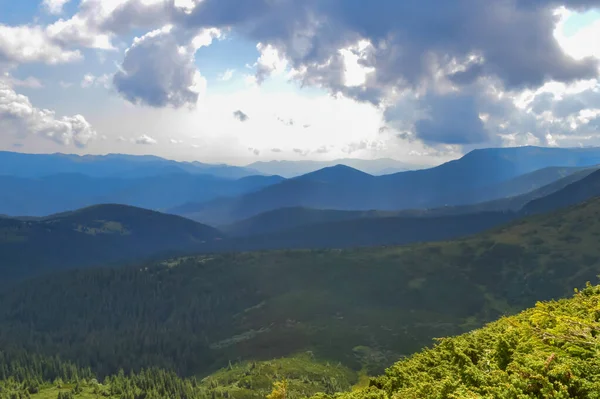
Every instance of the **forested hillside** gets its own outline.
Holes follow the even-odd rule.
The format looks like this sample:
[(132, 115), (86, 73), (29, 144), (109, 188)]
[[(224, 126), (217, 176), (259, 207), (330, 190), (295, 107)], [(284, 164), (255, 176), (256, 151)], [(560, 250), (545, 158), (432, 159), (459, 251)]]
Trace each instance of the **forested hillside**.
[(47, 357), (20, 352), (0, 351), (0, 399), (31, 398), (35, 399), (58, 398), (98, 398), (203, 399), (208, 398), (256, 399), (297, 398), (311, 396), (315, 399), (449, 398), (487, 397), (496, 398), (598, 398), (600, 390), (600, 365), (597, 349), (600, 344), (598, 309), (600, 305), (600, 287), (589, 284), (570, 299), (540, 303), (515, 316), (506, 317), (461, 336), (440, 338), (435, 346), (403, 359), (387, 369), (384, 375), (362, 382), (356, 372), (342, 366), (318, 361), (310, 354), (284, 359), (233, 364), (202, 379), (183, 379), (171, 372), (152, 368), (134, 374), (121, 371), (101, 379), (88, 368), (81, 368), (55, 357)]
[(113, 204), (95, 206), (42, 218), (0, 218), (0, 272), (2, 276), (2, 282), (17, 277), (23, 277), (77, 267), (104, 266), (113, 262), (121, 262), (141, 259), (164, 252), (197, 249), (222, 236), (220, 232), (213, 228), (184, 218), (134, 207)]
[(572, 287), (593, 279), (600, 271), (600, 250), (596, 242), (600, 234), (600, 198), (560, 212), (528, 218), (489, 232), (461, 240), (400, 247), (387, 247), (341, 250), (283, 251), (197, 256), (143, 264), (131, 268), (83, 270), (53, 275), (13, 284), (0, 292), (0, 346), (15, 346), (46, 355), (61, 354), (67, 359), (76, 360), (102, 374), (114, 373), (119, 368), (138, 370), (151, 365), (177, 371), (183, 375), (208, 372), (236, 359), (268, 359), (310, 350), (318, 358), (357, 368), (363, 367), (355, 349), (365, 347), (364, 357), (371, 359), (369, 368), (372, 372), (401, 355), (409, 354), (430, 343), (432, 338), (460, 333), (505, 314), (515, 312), (542, 299), (557, 298), (568, 294)]

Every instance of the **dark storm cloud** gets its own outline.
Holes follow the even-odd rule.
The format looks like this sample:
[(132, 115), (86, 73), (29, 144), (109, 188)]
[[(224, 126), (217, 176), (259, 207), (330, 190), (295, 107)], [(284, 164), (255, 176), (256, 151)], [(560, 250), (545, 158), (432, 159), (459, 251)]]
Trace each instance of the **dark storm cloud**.
[[(466, 57), (472, 54), (480, 55), (482, 62), (465, 71), (451, 74), (455, 81), (468, 82), (481, 75), (491, 75), (500, 78), (508, 88), (535, 87), (550, 79), (565, 81), (592, 77), (597, 74), (597, 61), (590, 59), (576, 61), (563, 53), (553, 36), (556, 19), (552, 12), (557, 2), (544, 1), (503, 1), (458, 0), (454, 1), (422, 0), (391, 1), (387, 0), (331, 0), (327, 1), (309, 0), (301, 2), (293, 0), (247, 0), (241, 3), (233, 0), (204, 0), (187, 19), (187, 23), (220, 26), (232, 26), (254, 40), (273, 45), (296, 67), (306, 67), (303, 80), (338, 89), (343, 69), (336, 57), (337, 51), (361, 39), (368, 39), (374, 46), (367, 51), (361, 62), (376, 69), (366, 87), (371, 89), (371, 96), (378, 94), (377, 87), (388, 86), (417, 86), (431, 77), (439, 65), (446, 65), (451, 61), (466, 62)], [(568, 1), (573, 6), (585, 8), (600, 5), (600, 1)]]
[(429, 117), (418, 120), (415, 124), (415, 132), (418, 138), (429, 143), (460, 144), (475, 144), (489, 141), (489, 134), (485, 129), (482, 121), (479, 116), (476, 104), (474, 98), (470, 96), (454, 95), (449, 95), (441, 97), (429, 98), (427, 102), (429, 106)]

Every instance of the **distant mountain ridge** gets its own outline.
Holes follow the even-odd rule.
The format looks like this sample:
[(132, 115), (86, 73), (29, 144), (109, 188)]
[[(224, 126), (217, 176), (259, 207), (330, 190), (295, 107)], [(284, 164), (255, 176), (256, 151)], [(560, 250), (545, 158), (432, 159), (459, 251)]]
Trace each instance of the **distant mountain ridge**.
[(249, 176), (238, 179), (226, 179), (210, 175), (182, 173), (169, 174), (134, 178), (120, 177), (92, 177), (81, 174), (66, 173), (37, 178), (26, 178), (10, 176), (0, 176), (0, 186), (3, 190), (3, 194), (0, 198), (0, 213), (18, 216), (41, 216), (103, 203), (117, 203), (159, 210), (169, 208), (189, 201), (206, 201), (223, 196), (234, 196), (254, 191), (283, 180), (280, 176)]
[[(318, 209), (395, 211), (405, 209), (419, 209), (470, 204), (525, 193), (566, 175), (569, 167), (573, 173), (582, 167), (590, 167), (600, 163), (600, 148), (570, 149), (530, 147), (475, 150), (461, 158), (433, 168), (381, 176), (372, 176), (345, 166), (337, 165), (301, 176), (234, 198), (228, 198), (187, 206), (185, 210), (176, 207), (168, 211), (212, 225), (225, 225), (276, 209), (292, 207), (305, 207)], [(523, 175), (533, 173), (536, 178), (527, 180)], [(508, 184), (511, 179), (516, 179), (517, 183)]]
[(0, 218), (0, 271), (9, 276), (27, 275), (43, 272), (42, 265), (54, 269), (90, 266), (158, 255), (166, 251), (180, 254), (211, 253), (300, 248), (306, 249), (323, 248), (340, 248), (406, 244), (454, 239), (471, 235), (503, 225), (521, 217), (552, 211), (600, 197), (600, 170), (596, 170), (580, 180), (570, 184), (561, 183), (562, 188), (543, 198), (531, 200), (520, 210), (508, 210), (493, 212), (450, 213), (444, 214), (444, 210), (393, 212), (370, 211), (364, 212), (327, 211), (293, 208), (275, 211), (219, 230), (180, 217), (122, 205), (102, 205), (40, 218)]
[(225, 178), (235, 179), (255, 175), (263, 174), (256, 170), (244, 167), (226, 165), (206, 164), (199, 162), (181, 162), (150, 155), (138, 155), (116, 154), (99, 155), (51, 154), (34, 154), (0, 151), (0, 175), (6, 175), (31, 178), (37, 178), (57, 174), (74, 172), (94, 177), (145, 177), (183, 172), (194, 174), (205, 174)]

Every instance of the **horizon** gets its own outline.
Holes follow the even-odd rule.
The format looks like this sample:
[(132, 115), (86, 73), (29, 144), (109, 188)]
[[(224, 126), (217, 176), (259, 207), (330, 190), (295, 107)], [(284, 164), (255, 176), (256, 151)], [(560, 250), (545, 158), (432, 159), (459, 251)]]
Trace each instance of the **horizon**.
[(390, 157), (384, 157), (371, 159), (347, 157), (324, 160), (302, 159), (284, 159), (260, 160), (256, 160), (249, 163), (241, 163), (241, 164), (221, 162), (206, 162), (200, 159), (182, 160), (154, 154), (151, 153), (137, 154), (112, 152), (99, 154), (87, 153), (80, 154), (72, 152), (31, 152), (8, 150), (0, 149), (0, 153), (8, 153), (30, 155), (57, 155), (79, 157), (96, 157), (119, 156), (148, 157), (153, 157), (165, 160), (186, 163), (193, 163), (197, 162), (201, 164), (216, 166), (225, 166), (250, 167), (254, 164), (275, 163), (330, 163), (331, 165), (323, 166), (323, 168), (340, 165), (346, 166), (360, 170), (359, 168), (354, 167), (342, 164), (332, 164), (332, 162), (341, 161), (363, 161), (368, 162), (387, 161), (391, 161), (405, 164), (408, 167), (414, 167), (420, 169), (426, 169), (435, 167), (451, 161), (457, 160), (474, 151), (496, 149), (537, 148), (581, 149), (588, 149), (600, 148), (600, 145), (590, 146), (566, 147), (547, 147), (532, 145), (521, 145), (523, 146), (501, 147), (486, 147), (473, 149), (452, 159), (442, 162), (434, 164), (412, 164)]

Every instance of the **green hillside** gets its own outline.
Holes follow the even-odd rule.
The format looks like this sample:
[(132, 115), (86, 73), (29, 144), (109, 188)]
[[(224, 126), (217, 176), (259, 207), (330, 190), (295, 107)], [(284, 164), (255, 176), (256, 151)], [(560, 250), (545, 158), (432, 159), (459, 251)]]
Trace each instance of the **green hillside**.
[(22, 353), (0, 352), (0, 399), (109, 398), (189, 399), (230, 398), (234, 399), (285, 398), (295, 399), (311, 396), (315, 399), (462, 398), (571, 398), (592, 399), (600, 397), (600, 359), (598, 352), (600, 340), (600, 287), (588, 284), (585, 289), (576, 292), (573, 298), (539, 303), (515, 316), (506, 317), (463, 335), (439, 339), (435, 346), (400, 360), (386, 370), (385, 374), (364, 382), (358, 382), (356, 373), (342, 366), (317, 361), (309, 354), (291, 358), (231, 365), (204, 378), (182, 379), (175, 374), (157, 369), (149, 369), (136, 374), (127, 374), (122, 372), (100, 379), (91, 371), (57, 359)]
[(129, 268), (82, 270), (51, 275), (12, 285), (0, 291), (0, 348), (16, 347), (47, 355), (59, 353), (66, 358), (89, 366), (102, 375), (113, 373), (121, 367), (127, 370), (154, 366), (176, 371), (182, 375), (205, 374), (236, 360), (265, 360), (310, 351), (318, 359), (342, 364), (355, 370), (366, 369), (371, 375), (402, 355), (408, 355), (431, 343), (431, 338), (457, 334), (532, 305), (538, 300), (562, 297), (600, 273), (600, 198), (560, 212), (528, 218), (480, 235), (454, 241), (398, 247), (386, 247), (343, 250), (281, 251), (197, 256), (148, 263)]
[[(425, 350), (395, 364), (386, 371), (385, 375), (372, 380), (369, 388), (335, 397), (339, 399), (382, 398), (589, 398), (600, 398), (600, 359), (598, 351), (600, 346), (600, 287), (588, 285), (585, 289), (575, 294), (574, 298), (551, 302), (540, 303), (516, 316), (503, 318), (480, 329), (458, 337), (441, 339), (434, 348)], [(329, 396), (317, 395), (322, 399)]]
[(68, 212), (43, 218), (0, 218), (0, 269), (3, 279), (50, 272), (60, 269), (88, 266), (97, 266), (109, 263), (143, 258), (167, 251), (197, 249), (221, 236), (221, 233), (211, 227), (194, 222), (181, 217), (123, 205), (97, 205), (72, 212)]

